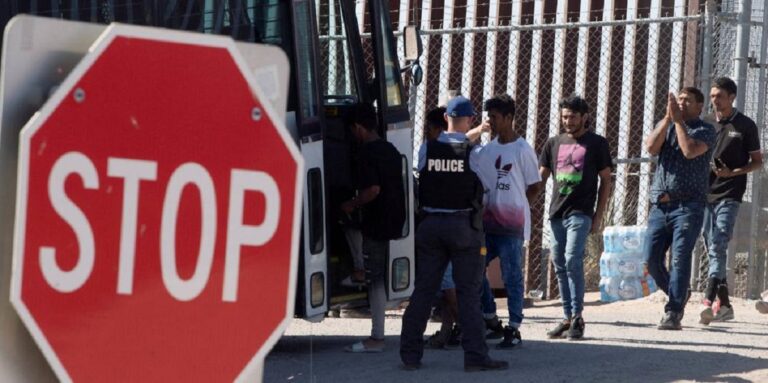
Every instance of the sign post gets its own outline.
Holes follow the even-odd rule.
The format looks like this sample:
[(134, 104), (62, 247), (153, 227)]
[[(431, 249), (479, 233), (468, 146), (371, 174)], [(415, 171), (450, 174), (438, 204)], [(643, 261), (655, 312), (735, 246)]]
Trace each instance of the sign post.
[(11, 302), (59, 379), (66, 381), (243, 381), (261, 377), (261, 361), (292, 318), (299, 238), (303, 162), (296, 146), (229, 38), (112, 24), (20, 134)]

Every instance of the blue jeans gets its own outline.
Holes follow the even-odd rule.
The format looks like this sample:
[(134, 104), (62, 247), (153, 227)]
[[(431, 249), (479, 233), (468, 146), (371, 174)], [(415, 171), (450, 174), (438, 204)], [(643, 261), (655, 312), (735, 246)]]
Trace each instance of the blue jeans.
[(592, 226), (592, 217), (582, 214), (574, 214), (564, 218), (549, 219), (552, 233), (551, 256), (557, 278), (565, 319), (582, 314), (585, 286), (583, 265), (586, 240)]
[(714, 203), (707, 204), (704, 216), (703, 235), (708, 253), (709, 263), (709, 278), (727, 279), (726, 278), (727, 247), (732, 236), (733, 230), (738, 213), (740, 202), (731, 200), (727, 200)]
[[(683, 313), (688, 296), (692, 252), (702, 227), (705, 202), (681, 201), (663, 203), (653, 204), (650, 211), (644, 249), (644, 253), (650, 275), (654, 278), (658, 287), (668, 295), (669, 301), (665, 307), (665, 312)], [(671, 270), (667, 270), (665, 261), (667, 249), (671, 249)]]
[[(487, 269), (484, 274), (481, 289), (481, 306), (484, 318), (488, 319), (492, 318), (496, 316), (497, 307), (495, 302), (495, 298), (488, 279), (487, 276)], [(486, 269), (488, 265), (488, 262), (486, 262)]]
[[(524, 318), (523, 313), (524, 283), (522, 271), (522, 257), (523, 239), (505, 235), (486, 234), (486, 245), (487, 249), (486, 262), (486, 266), (494, 259), (498, 257), (500, 261), (500, 266), (503, 280), (507, 294), (507, 299), (509, 314), (509, 323), (511, 327), (519, 328)], [(482, 299), (483, 312), (486, 314), (495, 313), (496, 307), (490, 287), (487, 278), (484, 278), (483, 283)]]

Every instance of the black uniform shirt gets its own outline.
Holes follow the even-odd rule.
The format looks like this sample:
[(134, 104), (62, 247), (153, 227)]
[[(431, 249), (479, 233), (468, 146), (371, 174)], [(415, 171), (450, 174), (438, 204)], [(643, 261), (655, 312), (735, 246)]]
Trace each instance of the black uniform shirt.
[[(750, 153), (761, 150), (757, 126), (750, 118), (735, 110), (733, 114), (727, 118), (716, 122), (715, 125), (718, 130), (718, 137), (712, 159), (713, 166), (720, 167), (724, 166), (731, 170), (744, 167), (750, 162)], [(710, 189), (706, 199), (711, 203), (727, 200), (741, 201), (746, 188), (747, 178), (746, 174), (733, 177), (721, 178), (710, 172)], [(713, 115), (709, 119), (714, 120)]]

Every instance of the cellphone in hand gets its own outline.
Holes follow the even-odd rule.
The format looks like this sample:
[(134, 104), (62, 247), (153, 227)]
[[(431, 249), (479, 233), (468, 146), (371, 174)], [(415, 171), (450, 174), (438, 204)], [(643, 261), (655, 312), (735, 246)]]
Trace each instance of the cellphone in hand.
[(726, 166), (720, 158), (714, 158), (714, 161), (717, 167), (719, 168), (723, 168)]

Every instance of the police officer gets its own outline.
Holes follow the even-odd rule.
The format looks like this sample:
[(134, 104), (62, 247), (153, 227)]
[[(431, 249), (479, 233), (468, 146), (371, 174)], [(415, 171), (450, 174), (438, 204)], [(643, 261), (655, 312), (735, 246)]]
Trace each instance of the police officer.
[(482, 226), (482, 199), (485, 185), (474, 171), (476, 159), (465, 133), (471, 126), (475, 112), (470, 100), (459, 95), (448, 102), (445, 115), (448, 122), (448, 129), (439, 136), (437, 140), (422, 144), (419, 151), (420, 202), (425, 216), (416, 233), (418, 264), (414, 292), (403, 317), (400, 352), (403, 368), (407, 370), (414, 370), (420, 368), (424, 345), (423, 338), (433, 299), (439, 287), (448, 262), (452, 262), (459, 307), (459, 322), (462, 328), (462, 344), (465, 353), (464, 360), (465, 371), (499, 370), (508, 369), (508, 362), (490, 359), (485, 341), (485, 328), (480, 305), (480, 289), (484, 266), (484, 260), (480, 252), (483, 237)]

